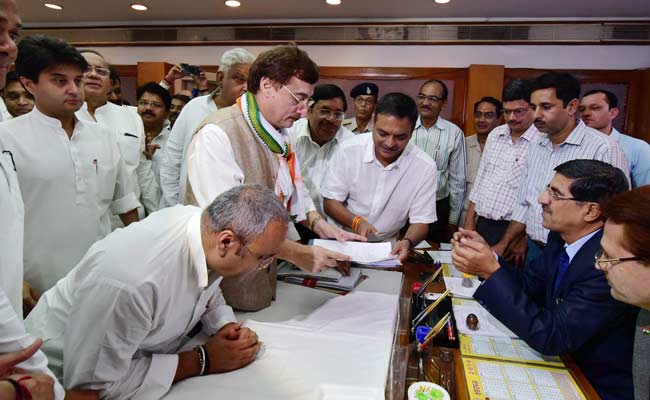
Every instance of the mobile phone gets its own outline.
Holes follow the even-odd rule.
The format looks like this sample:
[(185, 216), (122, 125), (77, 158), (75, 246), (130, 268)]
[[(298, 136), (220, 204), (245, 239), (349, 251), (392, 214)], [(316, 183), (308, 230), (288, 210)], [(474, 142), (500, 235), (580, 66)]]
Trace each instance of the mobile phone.
[(196, 76), (200, 75), (201, 72), (201, 68), (199, 66), (182, 63), (180, 65), (183, 72), (192, 75)]

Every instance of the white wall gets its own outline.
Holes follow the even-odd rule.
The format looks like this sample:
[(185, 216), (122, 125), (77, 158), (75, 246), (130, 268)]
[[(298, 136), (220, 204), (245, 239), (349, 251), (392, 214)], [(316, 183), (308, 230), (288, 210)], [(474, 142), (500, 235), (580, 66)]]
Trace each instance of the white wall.
[[(466, 67), (472, 64), (487, 64), (504, 65), (511, 68), (603, 69), (631, 69), (650, 68), (650, 46), (580, 45), (489, 45), (400, 45), (308, 45), (303, 47), (319, 65), (326, 66), (408, 67)], [(193, 64), (216, 65), (221, 54), (233, 46), (178, 46), (162, 47), (102, 47), (97, 49), (113, 64), (133, 65), (140, 61), (164, 61), (174, 63), (184, 62)], [(256, 55), (268, 47), (263, 46), (245, 46)]]

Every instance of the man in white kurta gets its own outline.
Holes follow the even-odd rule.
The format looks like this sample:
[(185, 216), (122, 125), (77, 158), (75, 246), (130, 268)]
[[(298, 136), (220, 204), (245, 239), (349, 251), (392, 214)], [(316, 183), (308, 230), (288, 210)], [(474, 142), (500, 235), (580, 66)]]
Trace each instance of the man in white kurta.
[[(140, 219), (157, 210), (160, 198), (160, 189), (153, 172), (150, 161), (144, 156), (145, 142), (145, 133), (142, 121), (138, 114), (126, 108), (112, 103), (108, 101), (108, 94), (112, 85), (109, 76), (104, 74), (104, 70), (108, 71), (108, 63), (100, 56), (95, 53), (82, 53), (91, 67), (84, 75), (84, 86), (86, 101), (76, 115), (79, 119), (96, 122), (110, 129), (116, 137), (128, 174), (135, 183), (135, 195), (142, 205), (138, 210)], [(118, 218), (114, 217), (112, 222), (113, 228), (123, 226)]]
[[(221, 329), (236, 321), (232, 309), (226, 305), (219, 286), (224, 275), (233, 276), (246, 273), (252, 269), (267, 267), (286, 235), (288, 215), (272, 192), (259, 186), (246, 185), (230, 190), (213, 201), (205, 212), (194, 206), (176, 206), (162, 210), (137, 223), (114, 232), (93, 246), (79, 264), (51, 290), (46, 293), (26, 321), (27, 331), (44, 339), (43, 349), (48, 357), (51, 368), (66, 388), (77, 388), (99, 391), (100, 397), (110, 399), (157, 399), (162, 397), (176, 380), (200, 374), (197, 365), (201, 362), (196, 350), (183, 351), (182, 346), (200, 330), (211, 337), (203, 348), (211, 368), (204, 373), (224, 372), (246, 365), (254, 359), (259, 347), (256, 336), (248, 359), (234, 368), (226, 368), (222, 357), (233, 350), (210, 344)], [(263, 231), (245, 239), (238, 226), (250, 230), (256, 225)], [(250, 209), (267, 207), (273, 209), (260, 216)], [(252, 191), (258, 200), (241, 206)], [(236, 207), (231, 207), (233, 193), (239, 193)], [(240, 336), (252, 331), (241, 327)], [(224, 228), (213, 228), (223, 220)], [(231, 215), (232, 221), (225, 221), (224, 215)]]
[(138, 203), (133, 192), (133, 186), (114, 138), (109, 130), (94, 122), (76, 121), (72, 137), (68, 137), (59, 120), (47, 116), (40, 112), (37, 105), (30, 113), (0, 124), (0, 149), (11, 151), (13, 157), (25, 207), (25, 230), (24, 257), (25, 279), (40, 293), (48, 289), (73, 268), (92, 244), (111, 232), (110, 214), (125, 214), (136, 208)]

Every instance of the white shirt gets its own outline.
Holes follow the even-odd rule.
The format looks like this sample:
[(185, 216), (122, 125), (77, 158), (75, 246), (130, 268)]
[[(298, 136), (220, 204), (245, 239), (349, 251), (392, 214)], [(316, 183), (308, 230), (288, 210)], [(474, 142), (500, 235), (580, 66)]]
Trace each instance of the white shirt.
[(160, 183), (162, 194), (160, 208), (167, 207), (183, 203), (187, 176), (187, 165), (186, 158), (189, 145), (192, 139), (192, 135), (202, 121), (210, 114), (218, 110), (211, 94), (194, 98), (184, 106), (172, 129), (163, 154), (163, 160), (160, 166)]
[(464, 135), (461, 129), (451, 122), (439, 117), (434, 125), (429, 128), (424, 127), (418, 117), (412, 137), (410, 141), (418, 146), (436, 162), (438, 171), (438, 184), (437, 201), (449, 197), (450, 213), (448, 224), (458, 225), (463, 206), (466, 184), (466, 167)]
[(76, 265), (90, 246), (111, 231), (110, 215), (125, 213), (136, 208), (139, 204), (133, 192), (134, 185), (126, 169), (114, 135), (107, 129), (97, 123), (77, 120), (70, 139), (59, 120), (46, 116), (35, 107), (30, 113), (0, 124), (0, 150), (12, 151), (25, 209), (24, 262), (25, 280), (41, 293), (51, 287)]
[(163, 161), (164, 156), (163, 154), (168, 140), (170, 136), (171, 131), (168, 125), (164, 125), (162, 129), (157, 136), (153, 138), (151, 144), (160, 146), (160, 148), (155, 151), (152, 157), (151, 162), (152, 169), (156, 178), (157, 182), (160, 183), (160, 167)]
[(602, 229), (598, 229), (584, 236), (570, 244), (565, 243), (564, 248), (569, 258), (569, 264), (574, 257), (587, 241), (591, 239), (591, 238)]
[(321, 189), (324, 183), (326, 172), (330, 167), (330, 162), (341, 142), (350, 139), (356, 135), (342, 126), (341, 126), (333, 139), (321, 146), (312, 140), (309, 127), (308, 120), (304, 118), (295, 122), (293, 126), (287, 129), (292, 149), (297, 155), (299, 160), (304, 183), (310, 194), (317, 210), (324, 215)]
[(418, 223), (428, 224), (436, 221), (436, 206), (437, 172), (435, 162), (423, 151), (411, 142), (406, 147), (397, 160), (385, 167), (376, 159), (372, 134), (365, 133), (348, 140), (341, 144), (330, 164), (331, 168), (326, 177), (322, 193), (323, 197), (346, 203), (347, 209), (355, 215), (362, 216), (380, 232), (379, 239), (386, 240), (394, 238), (408, 220), (411, 224)]
[[(139, 210), (140, 220), (148, 214), (157, 210), (160, 198), (160, 189), (154, 175), (150, 162), (143, 153), (145, 144), (145, 134), (143, 124), (139, 115), (128, 108), (108, 102), (96, 109), (93, 118), (88, 111), (86, 102), (76, 114), (79, 119), (89, 121), (95, 121), (114, 131), (128, 172), (136, 184), (136, 196), (144, 207)], [(116, 217), (113, 222), (114, 228), (122, 226), (121, 222)]]
[(153, 214), (145, 219), (124, 229), (118, 229), (92, 247), (80, 263), (51, 290), (46, 292), (24, 323), (32, 335), (42, 337), (45, 343), (43, 347), (55, 375), (63, 381), (64, 387), (98, 390), (102, 399), (160, 399), (172, 385), (178, 362), (177, 353), (186, 340), (189, 332), (201, 321), (204, 334), (213, 335), (227, 323), (235, 322), (234, 312), (226, 304), (219, 287), (221, 276), (209, 276), (201, 240), (200, 225), (201, 209), (191, 206), (176, 206)]
[(24, 209), (17, 177), (11, 153), (0, 153), (0, 274), (0, 290), (4, 290), (16, 314), (22, 316), (23, 248), (24, 218)]
[[(208, 123), (194, 137), (190, 144), (187, 155), (187, 164), (188, 178), (191, 184), (194, 196), (199, 207), (206, 207), (220, 194), (233, 187), (244, 184), (245, 178), (244, 173), (236, 162), (230, 141), (226, 133), (217, 125)], [(303, 197), (305, 214), (316, 209), (305, 184)], [(270, 132), (274, 131), (288, 141), (286, 130), (276, 131), (260, 112), (260, 123)], [(180, 196), (184, 196), (184, 191)]]
[[(18, 317), (4, 291), (0, 288), (0, 333), (0, 354), (3, 354), (21, 350), (29, 346), (34, 342), (35, 338), (29, 335), (25, 330), (22, 319), (22, 311), (21, 312), (21, 317)], [(17, 368), (21, 368), (31, 372), (49, 375), (54, 378), (54, 376), (48, 368), (48, 361), (42, 351), (38, 350), (33, 356), (16, 366)], [(63, 388), (55, 378), (54, 383), (54, 392), (56, 400), (63, 400), (65, 394)]]

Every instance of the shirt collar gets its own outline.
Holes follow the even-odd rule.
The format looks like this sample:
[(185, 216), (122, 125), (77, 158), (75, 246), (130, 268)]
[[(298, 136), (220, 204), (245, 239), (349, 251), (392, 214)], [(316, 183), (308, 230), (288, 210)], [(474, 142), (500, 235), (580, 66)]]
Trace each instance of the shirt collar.
[(363, 135), (368, 135), (367, 140), (365, 151), (364, 150), (363, 162), (369, 163), (371, 162), (375, 162), (385, 170), (391, 170), (399, 167), (402, 159), (410, 153), (414, 145), (410, 141), (407, 145), (403, 151), (397, 159), (392, 163), (386, 166), (383, 166), (376, 157), (374, 146), (374, 141), (372, 138), (372, 134), (368, 133), (364, 133)]
[(616, 128), (612, 127), (612, 130), (609, 135), (614, 141), (619, 142), (619, 141), (621, 134)]
[[(577, 145), (581, 145), (586, 135), (585, 130), (588, 129), (582, 120), (578, 120), (578, 122), (576, 126), (565, 140), (561, 145), (566, 144)], [(548, 134), (543, 133), (540, 137), (539, 144), (545, 146), (549, 146), (551, 142), (550, 138)]]
[(603, 228), (600, 228), (582, 237), (571, 244), (566, 244), (565, 242), (564, 248), (569, 258), (570, 263), (574, 257), (588, 240), (589, 240)]
[[(435, 127), (440, 130), (444, 130), (444, 127), (442, 121), (444, 120), (439, 116), (438, 118), (432, 127), (432, 128)], [(419, 129), (417, 128), (422, 127), (423, 129), (427, 129), (422, 124), (420, 116), (418, 116), (415, 126), (415, 129)]]
[[(259, 112), (260, 122), (266, 130), (278, 143), (283, 149), (288, 140), (287, 135), (285, 129), (278, 130), (269, 123), (261, 112)], [(241, 97), (242, 111), (247, 122), (252, 129), (251, 123), (245, 113), (247, 112), (248, 108), (248, 101), (245, 92)], [(256, 134), (255, 136), (262, 142), (262, 139)]]
[(201, 237), (201, 212), (198, 212), (190, 218), (186, 227), (186, 232), (188, 240), (192, 265), (194, 266), (199, 287), (203, 288), (208, 285), (208, 273), (205, 254), (203, 249)]
[[(46, 124), (55, 128), (62, 129), (62, 125), (61, 121), (55, 118), (48, 116), (39, 111), (35, 104), (31, 112), (28, 114)], [(75, 120), (75, 125), (74, 130), (76, 130), (79, 124), (83, 124), (83, 121), (78, 119), (75, 114), (74, 118)]]

